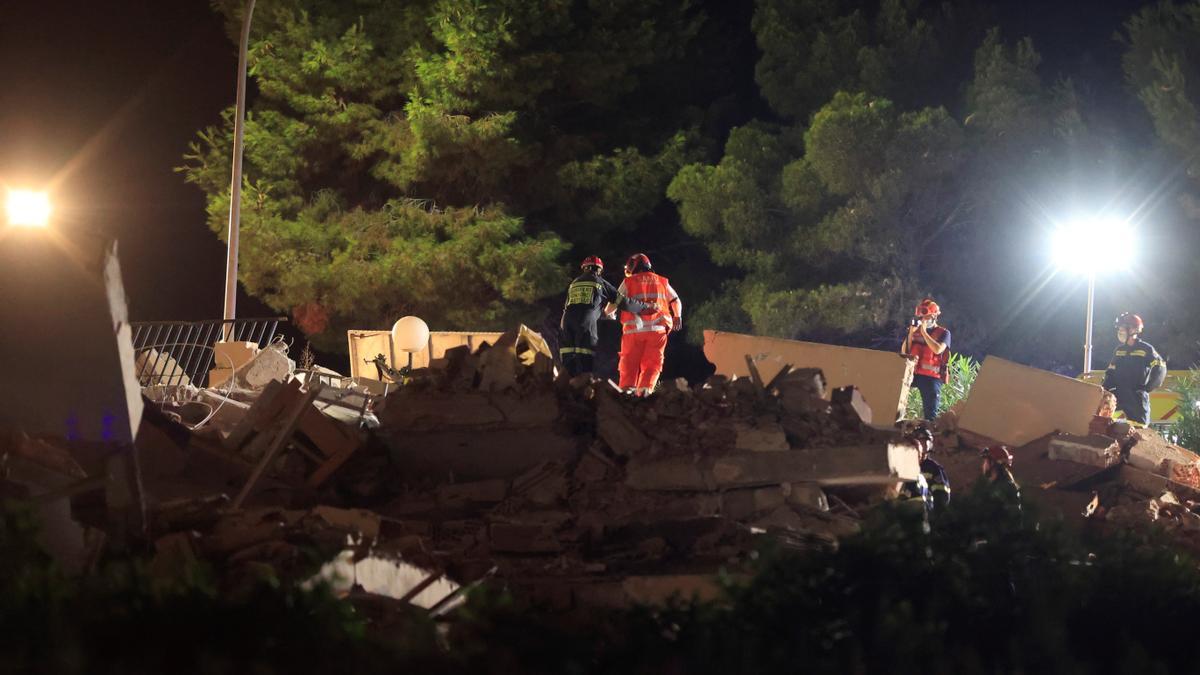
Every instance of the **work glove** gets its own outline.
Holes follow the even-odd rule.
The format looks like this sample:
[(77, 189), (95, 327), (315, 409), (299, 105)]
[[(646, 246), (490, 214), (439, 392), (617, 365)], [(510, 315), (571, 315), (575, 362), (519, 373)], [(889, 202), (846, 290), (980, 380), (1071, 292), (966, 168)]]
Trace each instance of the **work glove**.
[(677, 332), (681, 330), (683, 326), (682, 317), (680, 316), (673, 316), (672, 319), (672, 332)]

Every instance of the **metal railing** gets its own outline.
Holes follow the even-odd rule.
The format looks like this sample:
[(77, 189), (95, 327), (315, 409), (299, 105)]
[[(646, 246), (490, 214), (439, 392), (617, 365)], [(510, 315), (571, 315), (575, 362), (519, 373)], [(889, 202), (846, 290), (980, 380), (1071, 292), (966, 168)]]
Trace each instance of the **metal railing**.
[(286, 317), (273, 317), (229, 320), (131, 322), (132, 340), (136, 358), (136, 377), (142, 386), (180, 386), (189, 383), (201, 388), (205, 385), (215, 354), (213, 344), (227, 334), (227, 340), (253, 342), (263, 349), (274, 340), (279, 323), (288, 321)]

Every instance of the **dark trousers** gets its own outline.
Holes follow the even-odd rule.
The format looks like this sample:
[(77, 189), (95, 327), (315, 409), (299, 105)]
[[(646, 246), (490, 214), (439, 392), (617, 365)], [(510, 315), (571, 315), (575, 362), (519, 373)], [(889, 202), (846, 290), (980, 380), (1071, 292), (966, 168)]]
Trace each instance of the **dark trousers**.
[(921, 394), (924, 419), (933, 422), (936, 417), (940, 402), (940, 394), (943, 384), (942, 379), (916, 373), (913, 377), (913, 384)]
[(595, 349), (598, 343), (598, 333), (595, 321), (582, 323), (565, 323), (562, 328), (562, 339), (560, 349), (560, 358), (570, 377), (593, 371)]
[(1150, 411), (1149, 394), (1144, 391), (1118, 387), (1113, 392), (1117, 399), (1117, 409), (1122, 412), (1128, 420), (1142, 424), (1148, 424)]

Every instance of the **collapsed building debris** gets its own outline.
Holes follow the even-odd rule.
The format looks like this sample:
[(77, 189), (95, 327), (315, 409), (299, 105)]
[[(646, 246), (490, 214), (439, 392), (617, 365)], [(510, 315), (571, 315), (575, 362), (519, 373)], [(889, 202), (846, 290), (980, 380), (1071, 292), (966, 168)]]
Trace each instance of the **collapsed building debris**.
[[(410, 369), (381, 368), (347, 378), (319, 368), (297, 369), (282, 343), (219, 342), (207, 379), (174, 377), (178, 364), (146, 352), (139, 374), (148, 405), (133, 447), (83, 447), (60, 436), (9, 442), (2, 452), (12, 467), (25, 462), (29, 443), (49, 443), (41, 468), (12, 474), (4, 488), (51, 505), (74, 527), (64, 551), (82, 571), (100, 546), (144, 547), (156, 574), (170, 576), (193, 564), (211, 564), (231, 587), (269, 574), (303, 583), (326, 582), (358, 603), (366, 596), (408, 603), (435, 613), (447, 611), (474, 583), (504, 583), (529, 601), (564, 608), (662, 602), (673, 596), (714, 597), (718, 571), (735, 578), (764, 537), (786, 547), (832, 546), (855, 530), (869, 505), (894, 495), (899, 483), (919, 478), (918, 452), (890, 422), (906, 393), (912, 364), (894, 354), (707, 332), (706, 350), (719, 372), (699, 386), (672, 380), (646, 399), (626, 397), (608, 381), (558, 376), (545, 340), (524, 326), (484, 341), (474, 334), (451, 334)], [(1131, 430), (1108, 419), (1092, 386), (1021, 371), (1027, 392), (1007, 401), (1003, 381), (1021, 367), (990, 359), (975, 393), (957, 413), (936, 448), (956, 476), (978, 472), (972, 444), (993, 438), (1017, 442), (1017, 477), (1070, 500), (1115, 523), (1150, 520), (1190, 523), (1167, 492), (1186, 502), (1199, 495), (1195, 457), (1146, 430)], [(325, 564), (314, 570), (312, 550), (321, 551)]]
[(374, 594), (445, 608), (444, 596), (487, 578), (564, 606), (617, 605), (684, 594), (711, 595), (719, 569), (735, 572), (764, 535), (790, 546), (828, 546), (857, 529), (857, 501), (882, 499), (885, 491), (847, 492), (831, 500), (829, 494), (850, 487), (891, 486), (918, 476), (916, 449), (892, 431), (870, 427), (871, 410), (861, 392), (850, 387), (830, 400), (821, 370), (783, 366), (766, 379), (714, 376), (700, 386), (670, 381), (648, 400), (625, 397), (609, 381), (557, 377), (549, 349), (538, 334), (522, 326), (476, 348), (453, 346), (370, 403), (379, 425), (347, 423), (321, 409), (337, 374), (298, 377), (284, 351), (244, 344), (218, 347), (229, 359), (209, 372), (218, 386), (184, 385), (191, 399), (173, 407), (158, 383), (145, 388), (160, 399), (149, 420), (142, 453), (156, 458), (144, 481), (145, 541), (163, 575), (193, 561), (213, 564), (233, 583), (267, 572), (302, 581), (316, 572), (303, 566), (302, 547), (316, 542), (331, 555), (322, 577)]

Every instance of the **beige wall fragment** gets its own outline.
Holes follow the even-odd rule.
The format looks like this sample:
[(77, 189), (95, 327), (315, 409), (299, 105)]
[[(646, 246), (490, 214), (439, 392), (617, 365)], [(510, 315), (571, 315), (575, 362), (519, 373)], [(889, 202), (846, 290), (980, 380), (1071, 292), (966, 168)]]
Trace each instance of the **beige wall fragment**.
[(886, 424), (898, 418), (903, 413), (912, 376), (912, 363), (895, 352), (846, 347), (717, 331), (706, 330), (704, 349), (707, 359), (716, 366), (718, 375), (749, 377), (749, 371), (744, 357), (751, 356), (764, 381), (768, 381), (787, 365), (799, 368), (820, 368), (826, 379), (826, 399), (834, 388), (855, 385), (878, 418), (876, 422)]
[(959, 428), (1015, 446), (1020, 446), (1055, 431), (1081, 436), (1089, 435), (1089, 424), (1102, 402), (1104, 391), (1102, 387), (1009, 361), (990, 355), (984, 361), (959, 418)]
[[(400, 368), (408, 365), (407, 354), (393, 348), (390, 330), (351, 330), (347, 332), (351, 365), (351, 376), (378, 379), (378, 374), (374, 365), (369, 362), (379, 354), (383, 354), (391, 368)], [(499, 332), (441, 331), (431, 331), (428, 346), (420, 352), (413, 353), (413, 368), (429, 367), (431, 359), (443, 358), (448, 349), (465, 345), (474, 352), (484, 341), (494, 345), (503, 333)]]

